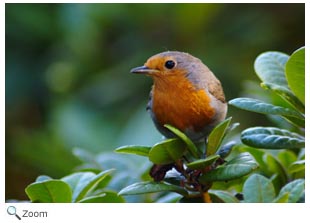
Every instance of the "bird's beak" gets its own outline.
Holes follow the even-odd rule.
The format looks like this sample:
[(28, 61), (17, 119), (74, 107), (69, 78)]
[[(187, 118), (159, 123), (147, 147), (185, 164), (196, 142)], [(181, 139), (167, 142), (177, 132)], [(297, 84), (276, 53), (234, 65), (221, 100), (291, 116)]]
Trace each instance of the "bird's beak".
[(139, 66), (141, 67), (137, 67), (130, 70), (131, 73), (140, 74), (146, 74), (151, 75), (159, 72), (158, 70), (149, 68), (150, 67), (144, 66)]

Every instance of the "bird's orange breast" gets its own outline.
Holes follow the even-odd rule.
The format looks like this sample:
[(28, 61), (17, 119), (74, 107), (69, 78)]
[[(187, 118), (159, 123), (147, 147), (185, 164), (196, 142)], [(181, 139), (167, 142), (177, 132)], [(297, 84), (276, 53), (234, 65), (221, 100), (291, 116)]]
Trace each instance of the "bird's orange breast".
[(157, 121), (162, 125), (169, 124), (174, 126), (182, 131), (189, 129), (196, 131), (200, 131), (210, 123), (216, 111), (211, 107), (210, 98), (204, 89), (196, 89), (190, 81), (185, 76), (171, 76), (164, 79), (154, 79), (153, 94), (153, 100), (152, 109)]

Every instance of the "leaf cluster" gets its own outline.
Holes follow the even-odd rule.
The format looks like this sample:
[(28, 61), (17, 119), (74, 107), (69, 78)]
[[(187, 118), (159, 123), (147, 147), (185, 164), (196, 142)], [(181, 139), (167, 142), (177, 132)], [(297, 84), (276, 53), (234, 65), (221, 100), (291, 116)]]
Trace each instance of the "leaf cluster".
[(53, 179), (47, 176), (39, 176), (34, 183), (30, 184), (26, 189), (26, 193), (32, 202), (47, 203), (99, 203), (120, 202), (124, 202), (123, 198), (117, 195), (117, 193), (112, 191), (102, 189), (100, 185), (105, 184), (109, 179), (108, 177), (112, 170), (107, 170), (96, 174), (92, 172), (77, 172), (59, 179)]
[[(200, 148), (191, 141), (184, 133), (170, 125), (164, 126), (175, 134), (177, 138), (167, 139), (150, 147), (138, 146), (125, 146), (116, 149), (116, 152), (138, 155), (147, 157), (154, 165), (160, 169), (158, 177), (155, 172), (154, 181), (142, 182), (137, 182), (122, 189), (119, 193), (121, 195), (132, 195), (159, 192), (174, 192), (180, 194), (179, 202), (190, 202), (194, 201), (211, 202), (215, 200), (227, 201), (228, 200), (237, 202), (238, 200), (233, 195), (221, 190), (213, 190), (209, 193), (210, 188), (214, 182), (223, 182), (240, 178), (245, 176), (255, 170), (258, 166), (256, 162), (250, 153), (246, 152), (241, 153), (227, 161), (225, 159), (230, 153), (236, 144), (234, 141), (223, 143), (224, 138), (239, 124), (237, 123), (230, 125), (232, 118), (228, 118), (216, 126), (210, 134), (207, 143)], [(168, 167), (162, 175), (162, 169)]]
[[(286, 121), (288, 128), (282, 128), (271, 126), (257, 126), (246, 129), (241, 132), (241, 140), (244, 145), (240, 145), (239, 151), (246, 151), (251, 153), (259, 164), (259, 173), (262, 175), (253, 175), (246, 180), (243, 190), (245, 202), (304, 202), (305, 154), (305, 136), (304, 132), (305, 122), (305, 68), (304, 64), (305, 58), (305, 48), (303, 47), (295, 51), (291, 56), (278, 52), (265, 52), (258, 56), (254, 64), (255, 70), (258, 76), (262, 82), (261, 87), (270, 92), (269, 97), (265, 97), (266, 102), (259, 99), (248, 98), (237, 98), (230, 101), (229, 104), (238, 108), (252, 112), (264, 114), (271, 118), (277, 126), (282, 126)], [(280, 97), (281, 105), (274, 103), (271, 94), (275, 94)], [(255, 95), (259, 98), (260, 95)]]

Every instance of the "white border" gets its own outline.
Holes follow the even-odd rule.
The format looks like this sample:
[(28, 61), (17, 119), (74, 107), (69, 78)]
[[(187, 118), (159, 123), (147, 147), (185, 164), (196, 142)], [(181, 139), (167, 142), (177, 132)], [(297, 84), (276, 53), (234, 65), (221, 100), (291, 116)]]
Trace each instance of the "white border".
[(68, 0), (60, 1), (62, 0), (50, 1), (44, 1), (34, 0), (30, 1), (16, 0), (6, 0), (3, 2), (10, 3), (304, 3), (307, 1), (294, 0), (296, 1), (288, 0), (273, 0), (267, 1), (269, 0), (251, 1), (241, 0), (237, 1), (229, 0), (217, 0), (213, 1), (199, 0), (195, 0), (191, 1), (187, 0), (172, 0), (168, 1), (160, 0), (152, 0), (148, 1), (144, 0), (137, 0), (133, 1), (127, 0), (117, 0), (113, 1), (97, 0), (88, 0), (90, 1), (84, 0)]
[[(306, 214), (309, 210), (309, 197), (308, 193), (309, 185), (308, 181), (309, 177), (309, 158), (308, 160), (309, 131), (306, 131), (306, 195), (306, 204), (28, 204), (22, 203), (14, 204), (17, 208), (18, 213), (24, 209), (40, 211), (48, 211), (49, 215), (47, 219), (27, 219), (23, 218), (21, 222), (40, 222), (44, 223), (53, 222), (92, 222), (150, 222), (196, 222), (236, 222), (240, 223), (245, 222), (259, 221), (266, 222), (304, 222), (306, 218)], [(0, 157), (0, 175), (2, 180), (0, 198), (3, 204), (5, 191), (4, 185), (5, 173), (5, 108), (5, 42), (5, 23), (4, 19), (5, 11), (5, 3), (23, 3), (26, 1), (5, 1), (1, 3), (0, 12), (0, 27), (2, 34), (2, 39), (1, 43), (2, 55), (0, 59), (1, 78), (0, 95), (2, 105), (0, 123), (2, 124), (0, 129), (2, 146), (1, 147), (2, 154)], [(250, 2), (253, 3), (306, 3), (306, 28), (309, 27), (310, 5), (304, 1), (264, 1)], [(8, 223), (13, 222), (17, 222), (14, 217), (7, 214), (6, 209), (10, 204), (5, 204), (0, 207), (0, 221)], [(54, 3), (72, 3), (76, 2), (81, 3), (103, 3), (107, 2), (114, 3), (128, 3), (129, 1), (51, 1)], [(306, 83), (310, 83), (309, 70), (310, 53), (309, 48), (306, 48)], [(309, 126), (308, 114), (309, 108), (308, 103), (306, 103), (306, 126)], [(309, 46), (309, 34), (307, 28), (306, 33), (306, 45)], [(172, 3), (184, 3), (189, 1), (165, 1)], [(216, 1), (216, 3), (232, 3), (236, 1)], [(306, 89), (306, 100), (310, 94), (309, 86)], [(48, 2), (50, 1), (27, 1), (30, 3)], [(146, 3), (146, 1), (131, 1), (135, 3)], [(203, 3), (211, 1), (191, 1), (192, 2)], [(249, 3), (249, 1), (240, 1), (237, 3)], [(163, 1), (152, 1), (150, 2), (163, 3)]]

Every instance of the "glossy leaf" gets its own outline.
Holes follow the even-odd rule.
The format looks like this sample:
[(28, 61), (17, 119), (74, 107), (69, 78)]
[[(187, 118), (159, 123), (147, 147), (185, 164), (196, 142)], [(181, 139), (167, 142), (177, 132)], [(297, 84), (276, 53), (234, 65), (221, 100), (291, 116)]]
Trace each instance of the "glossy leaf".
[(47, 203), (67, 203), (71, 202), (72, 198), (72, 192), (70, 187), (67, 183), (60, 180), (56, 180), (52, 179), (53, 180), (47, 180), (30, 184), (25, 190), (26, 193), (32, 202)]
[(200, 159), (193, 162), (187, 164), (187, 167), (193, 170), (202, 169), (203, 169), (208, 166), (210, 165), (221, 156), (215, 154), (214, 155), (208, 156), (208, 157), (204, 159)]
[(275, 84), (285, 87), (289, 87), (288, 86), (284, 71), (285, 71), (285, 65), (289, 58), (289, 56), (288, 55), (281, 52), (277, 52), (272, 51), (268, 52), (265, 52), (259, 55), (256, 59), (254, 63), (254, 67), (255, 71), (258, 76), (262, 81), (263, 82)]
[(266, 153), (263, 158), (267, 166), (272, 173), (273, 175), (272, 181), (274, 185), (275, 190), (278, 192), (282, 185), (283, 185), (287, 182), (288, 178), (287, 172), (285, 168), (283, 166), (273, 155)]
[(223, 121), (214, 128), (208, 137), (207, 150), (207, 156), (214, 154), (218, 149), (220, 145), (221, 144), (227, 129), (230, 123), (232, 118), (230, 117)]
[(261, 175), (257, 174), (253, 174), (245, 181), (243, 189), (244, 201), (244, 202), (251, 203), (266, 203), (271, 202), (274, 200), (275, 196), (275, 191), (272, 182), (267, 178)]
[(123, 203), (125, 202), (124, 198), (123, 198), (120, 196), (115, 192), (105, 192), (99, 195), (90, 196), (83, 199), (78, 202), (80, 203)]
[(138, 146), (130, 145), (128, 146), (123, 146), (116, 149), (115, 148), (115, 152), (120, 153), (133, 154), (143, 156), (148, 156), (151, 149), (151, 147), (145, 146)]
[(305, 119), (304, 115), (292, 109), (279, 106), (276, 106), (256, 99), (246, 98), (237, 98), (230, 101), (229, 100), (229, 104), (241, 109), (254, 112), (270, 115), (293, 116), (291, 117), (293, 117), (304, 120)]
[(41, 182), (45, 181), (52, 180), (52, 178), (46, 175), (41, 175), (37, 177), (35, 182)]
[(179, 194), (175, 193), (168, 193), (167, 195), (161, 196), (158, 200), (157, 198), (156, 203), (177, 203), (183, 196)]
[(300, 159), (298, 160), (305, 159), (305, 149), (301, 149), (298, 153), (298, 157), (296, 158)]
[(235, 141), (231, 141), (227, 143), (219, 148), (216, 153), (217, 154), (222, 158), (226, 158), (230, 153), (234, 147), (237, 143)]
[(264, 157), (265, 157), (266, 152), (262, 150), (259, 150), (255, 148), (246, 146), (247, 145), (241, 144), (238, 149), (242, 152), (249, 152), (254, 158), (257, 163), (258, 163), (259, 169), (264, 175), (268, 176), (272, 176), (273, 174), (273, 173), (269, 168), (267, 163), (266, 162)]
[(77, 202), (85, 198), (86, 194), (95, 188), (99, 182), (100, 183), (107, 175), (109, 175), (112, 170), (105, 170), (107, 171), (103, 171), (97, 175), (91, 172), (78, 172), (62, 178), (63, 181), (69, 184), (72, 189), (73, 193), (72, 200), (73, 202)]
[(303, 120), (298, 118), (287, 116), (283, 116), (285, 119), (287, 121), (294, 125), (298, 128), (302, 127), (303, 129), (305, 126), (305, 120)]
[[(208, 191), (211, 197), (212, 197), (212, 195), (217, 197), (218, 200), (219, 198), (222, 202), (229, 203), (239, 203), (239, 201), (235, 196), (230, 193), (226, 191), (218, 190), (210, 190)], [(214, 200), (214, 199), (215, 198), (211, 199)]]
[(236, 157), (229, 161), (224, 165), (220, 166), (213, 170), (209, 172), (203, 174), (199, 179), (200, 183), (204, 183), (216, 181), (225, 181), (234, 179), (239, 178), (246, 175), (250, 173), (258, 167), (257, 163), (254, 159), (250, 154), (246, 152), (247, 153), (242, 153), (240, 154)]
[(232, 131), (236, 129), (240, 124), (241, 123), (234, 123), (232, 124), (227, 128), (226, 133), (227, 134)]
[(151, 149), (149, 153), (149, 160), (154, 163), (157, 164), (167, 164), (172, 163), (176, 161), (180, 158), (182, 157), (186, 150), (186, 146), (183, 141), (177, 138), (172, 138), (174, 139), (168, 139), (162, 142), (155, 144)]
[(286, 64), (286, 77), (290, 88), (303, 104), (305, 104), (305, 47), (302, 47), (294, 52), (289, 59)]
[(284, 195), (282, 194), (289, 193), (288, 203), (293, 203), (297, 202), (305, 196), (305, 180), (303, 179), (297, 179), (285, 185), (281, 190), (278, 196), (279, 197), (283, 196)]
[(293, 151), (289, 150), (283, 150), (279, 152), (277, 156), (278, 159), (281, 163), (286, 169), (293, 163), (296, 161), (297, 161), (297, 156)]
[(304, 171), (305, 169), (305, 160), (299, 160), (295, 162), (290, 165), (288, 169), (288, 172), (292, 174), (293, 173), (299, 172), (300, 171)]
[(188, 194), (186, 190), (181, 187), (170, 184), (169, 184), (162, 182), (140, 182), (133, 184), (121, 190), (118, 194), (121, 195), (133, 195), (149, 193), (160, 192), (174, 192), (178, 193), (182, 195), (186, 195)]
[(288, 193), (283, 193), (282, 195), (277, 197), (274, 199), (273, 203), (288, 203), (289, 199), (289, 193), (287, 192)]
[(180, 139), (184, 141), (186, 145), (187, 145), (190, 152), (195, 158), (199, 158), (199, 151), (193, 142), (182, 132), (176, 128), (170, 125), (166, 124), (167, 125), (163, 125), (167, 128), (180, 138)]
[(286, 149), (303, 148), (305, 145), (305, 141), (304, 137), (300, 136), (299, 134), (282, 129), (271, 127), (255, 127), (244, 130), (241, 134), (241, 139), (244, 144), (254, 147), (258, 148), (271, 149)]
[(286, 87), (280, 86), (276, 84), (267, 83), (263, 82), (262, 84), (261, 82), (261, 87), (265, 89), (271, 90), (280, 96), (295, 107), (300, 111), (304, 113), (305, 109), (305, 107), (303, 103)]
[(266, 52), (261, 54), (257, 57), (255, 61), (254, 66), (256, 73), (263, 83), (262, 87), (267, 88), (275, 92), (292, 104), (301, 111), (304, 112), (304, 106), (302, 102), (293, 94), (289, 88), (287, 80), (285, 74), (285, 67), (288, 60), (289, 56), (283, 53), (279, 52)]

